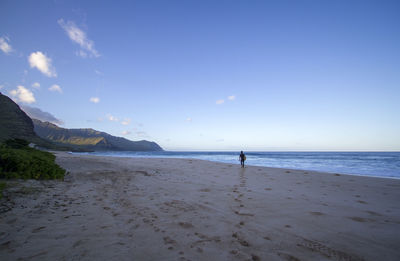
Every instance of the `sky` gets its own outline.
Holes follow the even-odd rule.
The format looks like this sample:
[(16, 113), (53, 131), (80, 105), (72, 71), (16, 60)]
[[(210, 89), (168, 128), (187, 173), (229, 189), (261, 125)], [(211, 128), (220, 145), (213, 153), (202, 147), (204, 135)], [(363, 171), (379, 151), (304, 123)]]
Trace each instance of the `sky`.
[(314, 0), (250, 1), (239, 0), (221, 1), (196, 0), (140, 1), (38, 1), (0, 0), (0, 92), (12, 98), (30, 115), (55, 123), (64, 128), (91, 128), (133, 140), (153, 140), (166, 150), (324, 151), (400, 151), (400, 1), (376, 0), (343, 1)]

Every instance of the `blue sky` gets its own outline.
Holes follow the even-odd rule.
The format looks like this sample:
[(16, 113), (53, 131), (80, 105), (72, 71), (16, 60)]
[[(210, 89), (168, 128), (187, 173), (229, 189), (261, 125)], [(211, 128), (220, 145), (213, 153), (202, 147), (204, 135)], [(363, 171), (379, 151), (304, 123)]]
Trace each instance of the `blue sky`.
[(155, 141), (168, 150), (400, 150), (400, 1), (154, 1), (95, 1), (14, 1), (2, 0), (0, 4), (0, 91), (11, 97), (28, 111), (40, 111), (38, 115), (69, 128), (92, 128), (134, 140), (145, 139)]

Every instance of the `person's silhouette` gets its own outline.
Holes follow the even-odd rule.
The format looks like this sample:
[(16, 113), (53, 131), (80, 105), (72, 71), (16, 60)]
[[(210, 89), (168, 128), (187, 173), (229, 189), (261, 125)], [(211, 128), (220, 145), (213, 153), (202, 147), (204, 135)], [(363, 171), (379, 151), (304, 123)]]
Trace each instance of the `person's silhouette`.
[(244, 168), (244, 163), (246, 159), (246, 157), (244, 153), (243, 152), (242, 150), (239, 156), (239, 159), (241, 163), (241, 167)]

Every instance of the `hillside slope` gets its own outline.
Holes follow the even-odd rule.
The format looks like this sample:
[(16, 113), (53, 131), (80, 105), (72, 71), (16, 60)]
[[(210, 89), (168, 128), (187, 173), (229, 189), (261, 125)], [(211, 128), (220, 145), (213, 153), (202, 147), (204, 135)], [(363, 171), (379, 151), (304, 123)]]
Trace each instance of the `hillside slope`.
[(34, 131), (34, 126), (32, 121), (20, 108), (17, 104), (8, 97), (0, 93), (0, 142), (4, 141), (8, 139), (21, 138), (32, 142), (34, 140), (38, 138)]
[(76, 148), (98, 151), (103, 150), (137, 151), (162, 151), (162, 148), (156, 143), (143, 140), (141, 141), (133, 141), (120, 137), (113, 136), (109, 134), (92, 129), (71, 129), (61, 128), (54, 124), (47, 122), (43, 122), (33, 118), (34, 128), (35, 132), (42, 138), (60, 145), (67, 145)]

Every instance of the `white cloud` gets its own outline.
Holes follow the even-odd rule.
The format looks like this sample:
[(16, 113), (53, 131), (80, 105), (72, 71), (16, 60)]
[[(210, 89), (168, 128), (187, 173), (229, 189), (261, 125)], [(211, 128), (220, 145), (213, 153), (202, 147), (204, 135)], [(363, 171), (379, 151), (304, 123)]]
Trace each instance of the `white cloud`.
[(57, 92), (62, 93), (62, 90), (60, 86), (56, 84), (52, 85), (50, 88), (49, 86), (49, 90), (53, 92)]
[(47, 57), (46, 56), (46, 55), (39, 51), (37, 52), (32, 52), (28, 58), (29, 63), (31, 68), (35, 68), (35, 67), (41, 72), (47, 76), (50, 77), (56, 77), (57, 75), (51, 63), (51, 59)]
[(189, 117), (185, 120), (188, 122), (192, 122), (192, 118), (190, 117)]
[(92, 40), (88, 39), (86, 33), (82, 30), (76, 26), (76, 24), (72, 21), (70, 21), (64, 22), (64, 20), (59, 18), (58, 23), (65, 31), (70, 39), (74, 42), (78, 44), (82, 48), (78, 53), (77, 51), (77, 55), (82, 57), (86, 57), (89, 55), (92, 57), (99, 57), (100, 55), (96, 49), (94, 47), (94, 43)]
[(236, 96), (234, 95), (230, 95), (232, 96), (228, 96), (228, 100), (232, 100), (231, 101), (235, 100)]
[(98, 75), (102, 75), (102, 72), (98, 71), (100, 70), (95, 70), (95, 73)]
[(4, 89), (4, 85), (0, 85), (0, 91), (3, 87)]
[(109, 121), (113, 121), (118, 122), (119, 120), (119, 119), (110, 114), (107, 114), (106, 117)]
[(120, 123), (123, 125), (129, 125), (131, 121), (131, 119), (127, 118), (125, 119), (123, 119), (125, 120)]
[(9, 41), (10, 41), (8, 37), (4, 36), (5, 37), (0, 37), (0, 48), (4, 53), (8, 54), (13, 51), (13, 50), (10, 44), (9, 45)]
[(122, 135), (128, 135), (132, 133), (129, 131), (124, 131), (123, 130)]
[(40, 83), (36, 82), (32, 84), (32, 87), (36, 89), (40, 89)]
[(222, 99), (218, 100), (216, 102), (217, 105), (223, 104), (225, 101)]
[(101, 102), (99, 101), (101, 100), (97, 97), (91, 97), (90, 100), (90, 102), (97, 103)]
[(20, 85), (16, 87), (18, 88), (10, 91), (11, 96), (18, 102), (20, 102), (30, 104), (36, 102), (34, 95), (31, 91), (27, 89), (23, 86)]

